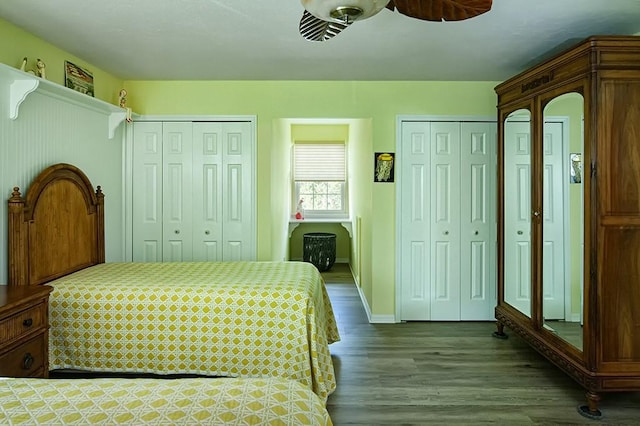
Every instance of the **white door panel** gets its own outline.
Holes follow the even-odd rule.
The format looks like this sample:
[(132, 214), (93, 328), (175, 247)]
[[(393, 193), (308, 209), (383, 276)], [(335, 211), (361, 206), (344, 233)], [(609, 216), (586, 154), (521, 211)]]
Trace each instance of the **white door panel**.
[(400, 211), (402, 227), (401, 232), (402, 237), (400, 274), (402, 297), (402, 320), (420, 320), (429, 319), (431, 315), (430, 308), (431, 289), (429, 280), (430, 238), (429, 208), (431, 191), (429, 165), (430, 133), (430, 124), (423, 122), (403, 122), (402, 130), (403, 155), (401, 161), (402, 166), (399, 170), (403, 184)]
[(194, 242), (193, 261), (222, 261), (222, 235), (223, 231), (222, 216), (222, 143), (223, 139), (222, 128), (223, 123), (217, 122), (198, 122), (193, 124), (193, 172), (194, 186), (193, 191), (196, 195), (193, 200), (193, 238)]
[(253, 244), (255, 229), (252, 225), (255, 221), (254, 214), (255, 208), (253, 202), (252, 187), (254, 179), (250, 127), (247, 122), (229, 122), (223, 124), (223, 174), (222, 178), (223, 200), (222, 226), (224, 230), (223, 242), (223, 260), (233, 261), (250, 259), (252, 257), (251, 248)]
[(172, 261), (180, 262), (192, 260), (192, 249), (193, 245), (192, 232), (192, 169), (193, 141), (192, 124), (188, 122), (169, 122), (163, 124), (163, 191), (163, 234), (164, 238), (163, 261), (167, 262)]
[(460, 233), (461, 237), (460, 252), (461, 265), (460, 320), (485, 320), (494, 318), (494, 309), (497, 303), (496, 276), (496, 247), (497, 241), (496, 224), (496, 127), (494, 123), (471, 122), (462, 122), (461, 127), (461, 136)]
[(147, 122), (134, 122), (133, 165), (133, 202), (132, 206), (133, 216), (133, 245), (132, 249), (133, 261), (152, 262), (162, 261), (162, 166), (162, 124)]
[(431, 213), (431, 230), (430, 241), (432, 245), (431, 272), (431, 320), (459, 320), (460, 314), (460, 126), (458, 122), (431, 122), (431, 150), (430, 167), (432, 172)]

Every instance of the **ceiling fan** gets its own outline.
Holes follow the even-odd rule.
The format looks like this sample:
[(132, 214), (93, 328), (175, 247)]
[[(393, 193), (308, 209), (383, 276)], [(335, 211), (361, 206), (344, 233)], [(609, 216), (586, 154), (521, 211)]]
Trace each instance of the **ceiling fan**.
[(492, 0), (301, 0), (304, 10), (299, 27), (300, 34), (308, 41), (325, 41), (335, 36), (354, 22), (358, 20), (366, 19), (380, 12), (385, 7), (393, 11), (397, 10), (400, 14), (421, 20), (434, 21), (459, 21), (475, 17), (490, 10), (492, 5)]

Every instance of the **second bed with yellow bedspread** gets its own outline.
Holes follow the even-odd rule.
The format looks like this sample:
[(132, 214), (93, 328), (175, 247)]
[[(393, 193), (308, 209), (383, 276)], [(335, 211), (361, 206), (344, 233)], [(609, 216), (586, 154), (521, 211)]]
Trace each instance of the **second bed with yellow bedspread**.
[(118, 424), (135, 425), (246, 425), (297, 426), (302, 425), (331, 426), (332, 422), (322, 400), (309, 389), (296, 381), (277, 378), (256, 379), (250, 378), (197, 378), (172, 380), (107, 378), (103, 379), (51, 379), (12, 378), (0, 380), (0, 424), (17, 425), (114, 425)]

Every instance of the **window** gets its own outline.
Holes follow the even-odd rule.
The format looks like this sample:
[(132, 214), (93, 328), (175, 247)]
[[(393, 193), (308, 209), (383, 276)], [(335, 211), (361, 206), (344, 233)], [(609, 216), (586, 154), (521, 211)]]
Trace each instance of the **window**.
[(293, 164), (293, 177), (295, 189), (294, 194), (295, 199), (294, 206), (301, 202), (304, 217), (310, 218), (315, 217), (346, 217), (348, 213), (347, 205), (346, 164), (346, 147), (343, 142), (309, 143), (295, 142), (294, 147)]

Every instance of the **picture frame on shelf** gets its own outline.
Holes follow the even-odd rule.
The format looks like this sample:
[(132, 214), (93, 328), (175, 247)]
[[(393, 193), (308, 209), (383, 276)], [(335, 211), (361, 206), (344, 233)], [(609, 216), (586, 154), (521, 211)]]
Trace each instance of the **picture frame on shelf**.
[(64, 75), (65, 81), (65, 86), (81, 93), (94, 97), (94, 81), (93, 74), (89, 71), (69, 61), (65, 61), (65, 71)]

